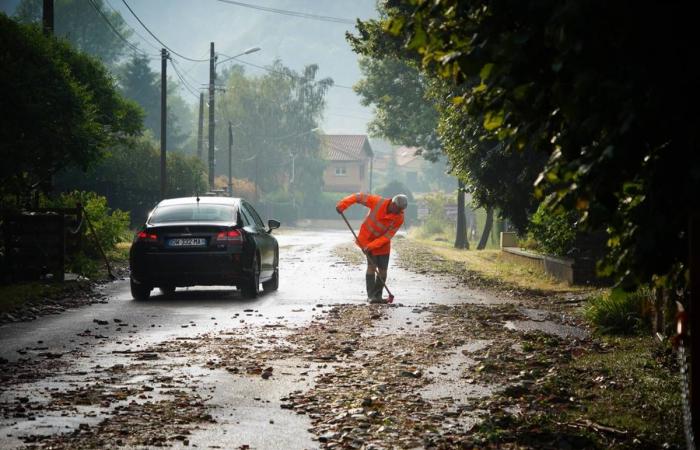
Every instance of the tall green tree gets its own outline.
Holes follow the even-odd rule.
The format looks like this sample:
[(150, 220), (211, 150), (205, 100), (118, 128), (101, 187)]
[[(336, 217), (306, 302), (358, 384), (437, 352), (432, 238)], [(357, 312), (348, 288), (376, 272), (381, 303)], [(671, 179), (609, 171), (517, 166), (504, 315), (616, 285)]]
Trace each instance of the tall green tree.
[[(380, 22), (371, 20), (359, 23), (357, 36), (348, 35), (348, 39), (356, 52), (362, 55), (360, 64), (364, 77), (355, 87), (367, 105), (375, 105), (377, 118), (371, 124), (375, 131), (396, 142), (427, 146), (427, 159), (434, 159), (443, 151), (449, 158), (453, 173), (458, 177), (458, 211), (466, 190), (471, 193), (476, 206), (492, 211), (496, 207), (501, 215), (508, 218), (521, 232), (526, 229), (528, 215), (536, 209), (537, 203), (530, 190), (547, 156), (539, 154), (539, 165), (536, 170), (527, 170), (533, 155), (528, 154), (525, 158), (481, 138), (468, 115), (462, 114), (465, 105), (455, 100), (463, 100), (459, 88), (444, 82), (431, 72), (421, 70), (420, 60), (404, 49), (400, 42), (382, 29)], [(466, 221), (463, 214), (459, 214), (455, 248), (466, 248)], [(486, 221), (484, 234), (489, 234), (492, 221)], [(461, 157), (466, 151), (471, 156), (467, 159)], [(380, 15), (387, 17), (383, 8)]]
[[(160, 198), (159, 185), (157, 180), (160, 164), (159, 145), (148, 132), (141, 136), (129, 137), (110, 147), (104, 158), (85, 171), (74, 168), (65, 169), (55, 177), (56, 189), (64, 192), (81, 191), (90, 191), (106, 197), (111, 208), (117, 208), (131, 213), (132, 224), (136, 225), (144, 220), (147, 213)], [(168, 191), (165, 197), (177, 197), (190, 196), (207, 191), (203, 164), (196, 157), (186, 156), (172, 151), (168, 156), (167, 170), (168, 182)]]
[[(122, 39), (109, 27), (102, 15), (106, 17), (115, 29), (127, 40), (132, 34), (132, 30), (127, 26), (120, 13), (107, 8), (103, 0), (54, 0), (54, 32), (56, 36), (66, 39), (77, 49), (85, 52), (99, 59), (104, 63), (113, 67), (125, 53), (126, 45)], [(15, 17), (23, 23), (41, 24), (42, 18), (42, 0), (21, 0), (15, 12)]]
[(700, 158), (696, 150), (698, 138), (698, 114), (694, 97), (696, 78), (693, 69), (697, 52), (694, 17), (688, 5), (678, 3), (650, 2), (633, 5), (599, 0), (586, 2), (453, 0), (388, 1), (388, 16), (382, 23), (386, 38), (399, 42), (430, 72), (438, 74), (464, 89), (465, 111), (480, 125), (480, 134), (518, 152), (544, 151), (550, 158), (537, 183), (536, 194), (555, 193), (550, 206), (580, 210), (584, 224), (608, 229), (609, 260), (607, 269), (631, 285), (653, 281), (682, 287), (687, 284), (688, 221), (692, 213), (700, 208)]
[(101, 157), (106, 147), (125, 135), (140, 133), (142, 116), (138, 107), (120, 96), (116, 90), (113, 80), (99, 61), (74, 50), (67, 44), (46, 36), (36, 27), (19, 24), (0, 13), (0, 40), (3, 44), (3, 50), (0, 54), (0, 92), (5, 106), (0, 111), (0, 147), (4, 162), (0, 168), (0, 198), (6, 203), (10, 195), (25, 197), (35, 190), (49, 191), (53, 174), (66, 167), (73, 166), (85, 169)]
[[(313, 130), (318, 128), (325, 105), (325, 95), (332, 82), (329, 78), (317, 80), (318, 67), (314, 65), (307, 66), (300, 74), (285, 67), (279, 62), (275, 62), (268, 73), (257, 77), (247, 75), (241, 66), (234, 66), (223, 74), (227, 87), (222, 99), (217, 102), (217, 116), (226, 126), (230, 122), (233, 127), (233, 175), (237, 178), (245, 178), (255, 182), (260, 192), (269, 192), (282, 189), (291, 190), (297, 194), (302, 202), (316, 198), (321, 191), (323, 166), (319, 153), (319, 139)], [(217, 174), (226, 175), (228, 166), (228, 133), (217, 133)], [(294, 161), (294, 176), (292, 180), (292, 161)]]
[[(143, 109), (145, 114), (144, 121), (145, 128), (151, 130), (156, 139), (160, 139), (161, 127), (160, 117), (161, 113), (161, 81), (160, 74), (155, 72), (150, 65), (150, 58), (143, 55), (134, 55), (118, 69), (119, 86), (124, 96), (137, 102)], [(167, 142), (170, 149), (182, 149), (192, 131), (192, 116), (191, 109), (178, 93), (178, 85), (174, 80), (168, 79), (168, 88)]]

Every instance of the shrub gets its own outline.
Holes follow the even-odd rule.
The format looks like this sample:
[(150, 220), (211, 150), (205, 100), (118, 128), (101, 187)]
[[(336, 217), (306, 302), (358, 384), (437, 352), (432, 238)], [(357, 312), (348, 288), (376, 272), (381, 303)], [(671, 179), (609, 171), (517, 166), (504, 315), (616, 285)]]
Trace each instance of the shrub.
[(593, 324), (600, 331), (607, 334), (637, 334), (649, 329), (650, 321), (647, 311), (647, 306), (653, 297), (649, 288), (641, 288), (633, 293), (625, 292), (621, 289), (615, 289), (608, 293), (600, 294), (590, 298), (584, 313), (587, 320)]
[[(107, 205), (107, 199), (93, 192), (86, 192), (76, 191), (69, 193), (63, 193), (55, 199), (45, 199), (44, 205), (48, 207), (63, 208), (74, 208), (77, 204), (81, 203), (89, 220), (93, 227), (98, 241), (105, 252), (113, 251), (119, 242), (130, 239), (131, 235), (129, 228), (130, 220), (129, 213), (117, 209), (112, 211)], [(81, 229), (80, 245), (75, 254), (67, 255), (67, 266), (69, 270), (86, 275), (94, 275), (101, 264), (98, 260), (102, 257), (85, 220)]]
[(576, 237), (576, 222), (578, 219), (578, 215), (576, 211), (560, 212), (553, 212), (542, 203), (530, 220), (529, 232), (537, 243), (540, 250), (545, 253), (557, 256), (567, 256), (573, 248)]

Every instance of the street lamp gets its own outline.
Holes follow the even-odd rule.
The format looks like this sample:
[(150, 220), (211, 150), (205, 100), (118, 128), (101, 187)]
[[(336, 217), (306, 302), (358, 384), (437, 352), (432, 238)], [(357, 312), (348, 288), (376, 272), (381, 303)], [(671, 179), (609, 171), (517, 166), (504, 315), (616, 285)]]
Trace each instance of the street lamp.
[(231, 60), (237, 58), (241, 56), (246, 55), (257, 52), (261, 50), (261, 48), (256, 46), (257, 47), (252, 47), (244, 51), (243, 52), (233, 56), (228, 56), (221, 53), (219, 53), (220, 55), (225, 56), (227, 58), (216, 62), (216, 65), (218, 65)]

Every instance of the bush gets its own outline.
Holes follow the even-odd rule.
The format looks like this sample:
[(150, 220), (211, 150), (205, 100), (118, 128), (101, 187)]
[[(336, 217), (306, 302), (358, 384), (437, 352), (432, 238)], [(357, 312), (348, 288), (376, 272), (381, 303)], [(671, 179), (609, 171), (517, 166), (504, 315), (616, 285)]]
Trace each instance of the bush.
[(427, 217), (420, 226), (419, 233), (423, 238), (431, 238), (452, 231), (453, 226), (448, 220), (445, 211), (445, 205), (448, 204), (448, 197), (442, 192), (431, 193), (421, 198), (427, 205), (429, 212)]
[(621, 334), (625, 335), (642, 333), (650, 329), (650, 321), (649, 316), (646, 312), (649, 303), (653, 297), (651, 291), (647, 288), (643, 288), (631, 293), (625, 292), (621, 289), (615, 289), (611, 292), (594, 296), (590, 298), (584, 313), (586, 318), (590, 322), (600, 331), (607, 334)]
[(559, 256), (566, 256), (572, 251), (576, 237), (576, 223), (578, 219), (578, 215), (576, 211), (561, 212), (553, 212), (542, 203), (530, 220), (529, 232), (538, 245), (538, 250), (550, 255)]
[[(76, 191), (69, 193), (64, 193), (54, 199), (48, 199), (44, 200), (44, 206), (58, 208), (73, 208), (81, 203), (89, 220), (93, 227), (98, 241), (106, 253), (115, 250), (117, 244), (131, 238), (129, 213), (119, 210), (110, 211), (106, 198), (93, 192), (84, 192)], [(67, 268), (74, 272), (86, 275), (94, 275), (101, 264), (101, 255), (86, 221), (84, 221), (80, 232), (81, 234), (80, 245), (76, 253), (67, 255)]]

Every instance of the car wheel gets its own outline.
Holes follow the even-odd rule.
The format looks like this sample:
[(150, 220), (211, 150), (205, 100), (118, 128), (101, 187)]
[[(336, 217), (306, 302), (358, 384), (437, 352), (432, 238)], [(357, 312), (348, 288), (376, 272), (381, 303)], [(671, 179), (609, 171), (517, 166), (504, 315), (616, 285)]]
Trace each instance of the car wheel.
[(274, 291), (278, 290), (279, 284), (279, 270), (278, 263), (276, 263), (273, 275), (268, 281), (262, 283), (263, 289), (266, 292)]
[(130, 285), (131, 293), (132, 297), (136, 300), (144, 300), (148, 299), (150, 295), (151, 287), (145, 284), (135, 282), (131, 277), (130, 279)]
[(258, 262), (257, 254), (254, 254), (251, 266), (251, 273), (241, 286), (241, 289), (244, 296), (250, 298), (256, 298), (259, 292), (260, 280), (260, 270)]
[(160, 286), (159, 289), (162, 293), (162, 294), (166, 296), (170, 296), (173, 295), (176, 289), (174, 286)]

